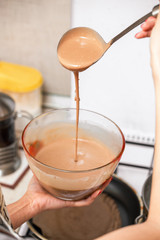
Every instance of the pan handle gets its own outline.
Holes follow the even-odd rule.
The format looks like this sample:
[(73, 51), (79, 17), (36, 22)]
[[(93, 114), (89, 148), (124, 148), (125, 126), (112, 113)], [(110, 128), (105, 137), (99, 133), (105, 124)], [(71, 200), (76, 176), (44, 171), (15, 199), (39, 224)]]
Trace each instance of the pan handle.
[(139, 224), (146, 221), (146, 216), (143, 214), (139, 215), (135, 220), (135, 224)]

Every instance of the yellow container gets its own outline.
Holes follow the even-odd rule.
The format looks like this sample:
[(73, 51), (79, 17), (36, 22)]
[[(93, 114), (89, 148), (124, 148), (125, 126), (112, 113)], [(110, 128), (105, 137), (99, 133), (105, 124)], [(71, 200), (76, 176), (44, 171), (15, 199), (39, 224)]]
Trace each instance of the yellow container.
[(9, 63), (5, 62), (0, 62), (0, 91), (5, 93), (9, 95), (15, 100), (16, 104), (16, 110), (23, 110), (27, 111), (33, 115), (34, 116), (36, 116), (41, 113), (42, 98), (41, 93), (41, 87), (43, 83), (43, 81), (41, 73), (37, 70), (33, 68), (16, 64)]

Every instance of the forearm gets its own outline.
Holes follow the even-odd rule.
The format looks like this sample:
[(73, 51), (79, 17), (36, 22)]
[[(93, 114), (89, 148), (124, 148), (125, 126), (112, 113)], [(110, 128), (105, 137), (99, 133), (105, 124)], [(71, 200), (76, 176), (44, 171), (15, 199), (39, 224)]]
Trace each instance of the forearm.
[[(157, 70), (153, 72), (154, 76), (155, 88), (156, 110), (156, 124), (155, 141), (154, 160), (154, 164), (152, 180), (151, 198), (150, 200), (149, 219), (151, 218), (154, 221), (159, 225), (159, 229), (160, 227), (160, 223), (159, 219), (160, 213), (160, 172), (160, 66), (156, 65), (158, 66), (158, 69)], [(158, 73), (159, 71), (159, 75)]]
[[(151, 63), (152, 73), (154, 81), (155, 87), (155, 93), (156, 95), (158, 90), (159, 92), (160, 77), (160, 51), (159, 54), (152, 52), (151, 57)], [(155, 49), (154, 51), (156, 51)]]
[(152, 180), (151, 197), (150, 201), (149, 218), (153, 221), (160, 226), (159, 218), (160, 214), (160, 162), (160, 13), (157, 18), (157, 21), (155, 26), (152, 32), (151, 37), (150, 45), (151, 59), (152, 74), (153, 76), (155, 89), (155, 93), (156, 113), (156, 118), (155, 145), (154, 160), (154, 164)]
[(26, 221), (28, 220), (37, 214), (38, 214), (39, 210), (38, 205), (37, 207), (27, 194), (25, 194), (22, 198), (14, 203), (7, 206), (7, 207), (9, 214), (12, 225), (15, 230), (17, 228)]
[(138, 224), (122, 228), (118, 230), (112, 232), (101, 237), (96, 239), (97, 240), (117, 240), (121, 239), (126, 240), (136, 240), (134, 239), (141, 240), (159, 240), (160, 234), (160, 230), (154, 223), (146, 221), (145, 223)]

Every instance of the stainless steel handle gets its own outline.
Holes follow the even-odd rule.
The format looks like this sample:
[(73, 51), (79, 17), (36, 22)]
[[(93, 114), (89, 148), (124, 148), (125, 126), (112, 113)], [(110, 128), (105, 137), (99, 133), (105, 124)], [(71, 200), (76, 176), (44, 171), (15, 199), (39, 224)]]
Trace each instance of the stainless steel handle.
[(33, 118), (33, 117), (29, 112), (22, 110), (21, 111), (17, 111), (15, 114), (15, 118), (18, 117), (19, 118), (23, 118), (23, 117), (31, 121)]
[(116, 36), (110, 41), (111, 46), (115, 41), (116, 41), (122, 37), (130, 31), (145, 21), (148, 17), (152, 16), (156, 17), (158, 15), (159, 11), (159, 5), (156, 5), (152, 10), (152, 11), (147, 14), (132, 24)]
[(156, 5), (152, 10), (152, 16), (157, 17), (157, 16), (159, 12), (159, 5)]

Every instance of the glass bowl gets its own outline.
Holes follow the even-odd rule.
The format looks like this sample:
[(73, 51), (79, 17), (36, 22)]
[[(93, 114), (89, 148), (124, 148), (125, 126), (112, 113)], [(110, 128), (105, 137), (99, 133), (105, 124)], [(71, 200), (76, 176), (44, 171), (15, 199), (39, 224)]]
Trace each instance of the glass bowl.
[[(87, 197), (93, 193), (96, 190), (101, 187), (104, 182), (111, 177), (115, 170), (121, 157), (125, 147), (125, 140), (122, 132), (118, 126), (113, 121), (102, 115), (91, 111), (81, 109), (79, 113), (78, 145), (80, 145), (80, 140), (87, 139), (94, 139), (112, 152), (112, 157), (106, 158), (102, 165), (97, 157), (96, 165), (91, 163), (91, 167), (89, 168), (82, 167), (77, 169), (67, 169), (67, 165), (63, 164), (64, 167), (62, 168), (63, 159), (60, 161), (57, 160), (57, 155), (53, 153), (51, 160), (53, 164), (47, 164), (38, 158), (38, 154), (52, 143), (68, 137), (75, 140), (76, 124), (76, 109), (61, 109), (45, 113), (33, 119), (25, 128), (22, 134), (22, 143), (27, 160), (32, 171), (36, 176), (42, 187), (54, 196), (60, 199), (67, 200), (79, 200)], [(61, 149), (64, 156), (67, 154), (66, 150)], [(48, 151), (45, 156), (46, 160), (49, 155)], [(73, 150), (73, 156), (74, 154), (74, 148)]]

